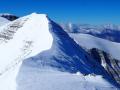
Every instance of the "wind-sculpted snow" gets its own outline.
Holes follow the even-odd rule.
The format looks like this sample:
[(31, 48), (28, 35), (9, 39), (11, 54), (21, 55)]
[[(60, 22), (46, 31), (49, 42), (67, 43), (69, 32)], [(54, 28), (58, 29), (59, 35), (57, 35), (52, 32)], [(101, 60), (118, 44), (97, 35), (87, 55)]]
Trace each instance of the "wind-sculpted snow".
[[(0, 52), (1, 56), (0, 57), (0, 90), (16, 90), (16, 77), (22, 62), (24, 59), (35, 55), (39, 53), (44, 50), (51, 48), (52, 42), (53, 41), (52, 36), (49, 31), (49, 22), (46, 16), (47, 15), (42, 14), (38, 15), (34, 13), (30, 15), (29, 15), (12, 22), (4, 27), (1, 28), (0, 36), (1, 36)], [(39, 22), (39, 23), (37, 22), (38, 20)]]
[[(51, 49), (45, 51), (40, 53), (33, 57), (31, 57), (23, 61), (22, 65), (17, 78), (18, 90), (25, 90), (27, 89), (32, 90), (39, 88), (38, 84), (39, 85), (40, 85), (40, 88), (44, 88), (41, 90), (49, 90), (49, 85), (53, 86), (52, 85), (48, 83), (52, 82), (52, 81), (48, 79), (49, 81), (45, 86), (41, 87), (42, 85), (40, 84), (45, 84), (46, 83), (41, 83), (41, 81), (40, 81), (43, 77), (40, 76), (39, 78), (35, 77), (36, 78), (35, 81), (33, 80), (35, 79), (28, 79), (30, 78), (34, 78), (35, 75), (39, 76), (40, 72), (39, 71), (40, 70), (44, 68), (45, 70), (48, 69), (48, 70), (50, 69), (69, 73), (74, 74), (78, 72), (82, 73), (84, 75), (92, 74), (96, 76), (96, 75), (100, 75), (105, 78), (104, 79), (104, 80), (114, 85), (119, 87), (119, 86), (111, 77), (100, 64), (99, 64), (92, 58), (88, 55), (88, 53), (77, 44), (75, 42), (72, 38), (70, 38), (68, 34), (58, 25), (52, 21), (50, 20), (49, 24), (49, 28), (51, 33), (53, 37), (53, 43)], [(94, 88), (90, 88), (89, 90), (96, 89), (95, 87), (97, 87), (98, 90), (106, 90), (111, 88), (107, 87), (107, 89), (102, 87), (102, 85), (96, 86), (98, 85), (94, 85)], [(85, 89), (81, 88), (85, 86), (82, 82), (83, 85), (79, 88), (75, 89), (76, 90)], [(57, 82), (56, 79), (53, 78), (56, 82), (57, 83), (59, 84), (61, 82)], [(58, 90), (60, 90), (61, 87), (57, 87), (57, 89)], [(72, 81), (68, 81), (68, 83), (73, 83), (73, 82)], [(69, 90), (70, 86), (69, 88), (65, 88), (65, 90)], [(72, 89), (74, 86), (74, 83), (72, 87), (72, 84), (71, 87)], [(39, 70), (37, 71), (35, 71), (32, 69)], [(25, 78), (26, 80), (27, 81), (23, 82)], [(35, 73), (31, 73), (34, 71)], [(37, 83), (33, 83), (33, 82), (36, 82)], [(114, 89), (113, 85), (112, 88)], [(47, 75), (45, 74), (44, 74), (42, 75)], [(80, 82), (78, 85), (80, 84), (81, 86)], [(52, 90), (56, 90), (56, 89), (54, 89)], [(30, 82), (28, 83), (25, 82)], [(54, 83), (56, 86), (55, 82)], [(33, 88), (30, 87), (32, 86)], [(52, 78), (51, 76), (50, 78)], [(40, 82), (38, 82), (39, 80)], [(25, 75), (27, 76), (24, 76)], [(51, 90), (53, 89), (50, 89)]]
[(58, 25), (47, 17), (46, 15), (42, 14), (37, 14), (33, 13), (33, 14), (20, 18), (5, 25), (0, 28), (0, 55), (1, 53), (0, 60), (0, 90), (89, 90), (96, 90), (94, 89), (101, 90), (115, 90), (119, 88), (119, 84), (111, 77), (99, 63), (95, 60), (80, 46)]

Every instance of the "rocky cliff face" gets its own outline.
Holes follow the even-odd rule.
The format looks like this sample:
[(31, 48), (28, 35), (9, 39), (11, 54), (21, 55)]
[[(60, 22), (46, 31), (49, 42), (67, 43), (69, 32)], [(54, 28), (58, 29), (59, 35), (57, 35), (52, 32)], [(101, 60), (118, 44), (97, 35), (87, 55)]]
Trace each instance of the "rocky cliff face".
[(91, 55), (94, 59), (95, 60), (102, 65), (109, 74), (120, 84), (120, 61), (115, 59), (111, 57), (111, 55), (101, 50), (94, 48), (92, 49), (89, 50), (90, 57)]

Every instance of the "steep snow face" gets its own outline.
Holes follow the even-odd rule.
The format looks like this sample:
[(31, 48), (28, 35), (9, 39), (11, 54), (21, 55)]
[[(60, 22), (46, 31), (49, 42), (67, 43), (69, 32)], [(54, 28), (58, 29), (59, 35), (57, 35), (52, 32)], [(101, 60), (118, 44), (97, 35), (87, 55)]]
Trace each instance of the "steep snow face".
[[(61, 27), (52, 21), (50, 21), (50, 32), (52, 33), (53, 39), (53, 44), (50, 50), (45, 51), (36, 55), (36, 56), (29, 58), (27, 59), (29, 60), (25, 60), (25, 64), (30, 62), (32, 61), (36, 63), (37, 65), (37, 61), (40, 65), (47, 66), (51, 66), (49, 67), (57, 68), (59, 70), (72, 73), (76, 73), (78, 71), (82, 72), (84, 74), (94, 73), (98, 74), (102, 74), (101, 69), (102, 71), (102, 67), (98, 65), (98, 68), (96, 65), (96, 62), (90, 58), (87, 52), (74, 42), (75, 41), (71, 38), (69, 36)], [(96, 68), (96, 69), (92, 67), (96, 66)], [(24, 66), (24, 63), (23, 64)], [(104, 73), (104, 70), (103, 71)]]
[(0, 17), (0, 26), (7, 24), (9, 21), (10, 23), (10, 21), (2, 17)]
[(106, 52), (110, 54), (110, 56), (111, 54), (113, 58), (120, 60), (120, 54), (119, 56), (120, 50), (120, 43), (117, 43), (109, 41), (104, 39), (98, 38), (94, 36), (87, 34), (69, 34), (76, 42), (77, 43), (81, 46), (82, 46), (88, 49), (97, 48)]
[(14, 21), (14, 22), (11, 23), (4, 27), (0, 28), (0, 55), (1, 53), (0, 60), (0, 90), (16, 90), (16, 76), (20, 66), (22, 62), (25, 58), (31, 57), (43, 51), (44, 50), (50, 49), (52, 45), (53, 40), (52, 36), (49, 31), (49, 20), (48, 20), (46, 15), (42, 14), (37, 14), (33, 13), (33, 14), (27, 16)]
[[(38, 89), (45, 90), (78, 90), (82, 89), (84, 90), (88, 90), (88, 87), (93, 86), (89, 89), (91, 90), (95, 89), (102, 90), (114, 90), (116, 89), (114, 85), (118, 86), (118, 85), (109, 75), (100, 64), (99, 64), (88, 55), (88, 53), (77, 44), (75, 42), (61, 27), (46, 17), (46, 15), (42, 14), (36, 14), (34, 13), (32, 14), (16, 20), (0, 28), (0, 55), (1, 53), (0, 62), (0, 90), (40, 90)], [(101, 75), (96, 77), (92, 76), (82, 76), (76, 75), (74, 74), (78, 72), (82, 72), (80, 73), (86, 75), (90, 74)], [(96, 79), (100, 81), (100, 84), (93, 80)], [(53, 72), (52, 73), (49, 71), (53, 70)], [(69, 72), (69, 74), (67, 73), (63, 73), (65, 72)], [(59, 71), (63, 71), (64, 72), (59, 72)], [(63, 87), (61, 86), (65, 86), (65, 88)], [(101, 78), (104, 77), (105, 79)], [(105, 87), (101, 86), (104, 85)], [(42, 80), (45, 79), (45, 81)]]
[[(37, 90), (38, 88), (44, 90), (71, 90), (88, 90), (86, 87), (86, 85), (90, 86), (93, 80), (92, 88), (90, 88), (89, 87), (89, 90), (98, 89), (99, 90), (105, 90), (116, 89), (115, 87), (110, 84), (118, 85), (110, 76), (101, 65), (95, 62), (88, 54), (88, 53), (77, 44), (75, 42), (72, 38), (70, 38), (68, 34), (58, 25), (52, 21), (50, 19), (50, 23), (49, 25), (51, 34), (52, 32), (53, 40), (53, 44), (51, 48), (51, 49), (45, 51), (40, 53), (35, 56), (28, 58), (27, 59), (23, 61), (22, 65), (19, 71), (19, 73), (17, 77), (17, 89), (20, 90), (32, 90), (36, 89)], [(88, 79), (84, 79), (82, 83), (79, 82), (81, 82), (81, 78), (77, 79), (79, 78), (72, 76), (73, 73), (76, 73), (79, 72), (86, 75), (88, 74), (92, 74), (99, 75), (102, 77), (98, 80), (101, 80), (101, 84), (95, 84), (94, 80), (92, 79), (97, 79), (94, 77), (89, 77)], [(55, 71), (63, 71), (61, 73), (54, 72), (52, 75), (49, 72), (51, 69)], [(68, 72), (72, 74), (67, 76), (62, 73), (63, 72)], [(107, 85), (104, 81), (108, 82)], [(46, 74), (45, 70), (48, 70)], [(71, 77), (71, 79), (67, 78), (67, 77)], [(102, 79), (103, 76), (106, 79)], [(102, 87), (102, 85), (105, 85), (105, 87)], [(63, 87), (61, 86), (65, 86), (65, 88)], [(66, 83), (66, 84), (64, 83), (65, 81)], [(44, 79), (45, 81), (42, 80)], [(41, 71), (42, 69), (42, 73)], [(56, 75), (57, 73), (57, 77)]]

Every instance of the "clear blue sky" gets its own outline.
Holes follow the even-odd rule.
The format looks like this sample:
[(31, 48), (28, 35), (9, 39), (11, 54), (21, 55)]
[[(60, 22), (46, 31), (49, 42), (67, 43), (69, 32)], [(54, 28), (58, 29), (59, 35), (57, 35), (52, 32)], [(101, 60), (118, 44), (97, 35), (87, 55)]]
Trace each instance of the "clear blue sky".
[(48, 16), (56, 21), (61, 23), (62, 22), (68, 22), (79, 23), (96, 24), (103, 24), (107, 23), (120, 24), (120, 0), (0, 0), (0, 13), (8, 13), (15, 14), (19, 16), (21, 16), (29, 14), (33, 12), (44, 13), (48, 14)]

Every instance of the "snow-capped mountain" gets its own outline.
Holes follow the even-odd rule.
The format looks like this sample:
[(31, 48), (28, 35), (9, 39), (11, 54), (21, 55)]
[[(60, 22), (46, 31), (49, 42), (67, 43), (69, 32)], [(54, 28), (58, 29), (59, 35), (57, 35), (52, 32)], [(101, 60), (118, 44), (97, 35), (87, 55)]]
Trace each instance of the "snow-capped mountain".
[[(20, 66), (22, 62), (24, 59), (35, 55), (41, 52), (42, 51), (50, 48), (52, 44), (53, 39), (50, 33), (49, 32), (49, 28), (48, 23), (49, 23), (46, 17), (46, 15), (38, 15), (33, 13), (33, 14), (26, 16), (10, 23), (4, 27), (0, 28), (3, 30), (0, 30), (0, 54), (1, 52), (0, 61), (0, 81), (1, 87), (0, 85), (0, 90), (17, 90), (16, 87), (16, 76), (19, 71)], [(39, 23), (37, 22), (38, 20), (39, 22)]]
[[(97, 61), (97, 59), (90, 55), (93, 53), (90, 53), (84, 49), (80, 43), (74, 38), (77, 36), (67, 34), (60, 26), (48, 18), (46, 15), (33, 13), (33, 14), (23, 17), (22, 17), (7, 24), (1, 27), (0, 28), (0, 54), (1, 52), (0, 61), (0, 90), (97, 90), (115, 90), (120, 88), (120, 84), (116, 81), (102, 65), (102, 64)], [(89, 44), (89, 42), (88, 42), (84, 44)], [(85, 48), (87, 48), (87, 45), (85, 45)], [(94, 43), (97, 47), (96, 43)], [(96, 39), (95, 39), (95, 40), (100, 41)]]

